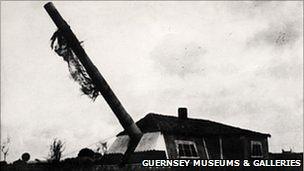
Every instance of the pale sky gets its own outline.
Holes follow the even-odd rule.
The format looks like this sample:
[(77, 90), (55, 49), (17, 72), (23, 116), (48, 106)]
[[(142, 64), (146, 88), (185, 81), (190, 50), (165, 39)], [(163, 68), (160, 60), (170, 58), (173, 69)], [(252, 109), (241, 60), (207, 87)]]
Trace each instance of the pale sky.
[[(264, 2), (158, 2), (93, 2), (64, 2), (54, 1), (55, 5), (79, 39), (84, 41), (84, 48), (94, 63), (99, 69), (134, 120), (138, 120), (150, 112), (172, 115), (176, 115), (178, 107), (188, 106), (189, 117), (207, 119), (239, 127), (270, 134), (269, 147), (271, 152), (280, 152), (282, 148), (286, 150), (303, 151), (303, 12), (303, 2), (290, 1)], [(79, 85), (70, 78), (67, 64), (51, 50), (49, 40), (56, 28), (42, 6), (47, 2), (18, 2), (1, 2), (1, 140), (3, 141), (8, 135), (11, 139), (8, 161), (17, 160), (23, 152), (29, 152), (32, 159), (43, 159), (47, 157), (51, 140), (57, 138), (66, 142), (65, 156), (76, 156), (81, 147), (95, 148), (94, 143), (105, 138), (113, 138), (122, 128), (101, 95), (94, 102), (80, 92)]]

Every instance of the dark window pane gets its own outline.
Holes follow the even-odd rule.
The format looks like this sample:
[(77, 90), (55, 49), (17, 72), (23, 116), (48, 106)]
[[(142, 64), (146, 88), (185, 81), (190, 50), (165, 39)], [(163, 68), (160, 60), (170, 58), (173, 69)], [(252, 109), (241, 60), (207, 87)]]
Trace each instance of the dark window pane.
[(196, 157), (197, 155), (197, 153), (195, 149), (194, 145), (190, 145), (191, 152), (191, 156), (192, 156)]
[(186, 156), (191, 156), (190, 147), (189, 145), (184, 145), (185, 155)]
[(252, 149), (252, 156), (262, 156), (262, 146), (259, 144), (253, 144)]
[(183, 146), (182, 144), (178, 144), (179, 154), (179, 156), (184, 156), (185, 155), (184, 151)]

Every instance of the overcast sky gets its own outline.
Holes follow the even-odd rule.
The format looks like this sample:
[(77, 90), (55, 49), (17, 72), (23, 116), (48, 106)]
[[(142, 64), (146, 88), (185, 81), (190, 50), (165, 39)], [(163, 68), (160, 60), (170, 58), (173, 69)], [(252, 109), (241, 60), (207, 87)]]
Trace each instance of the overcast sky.
[[(178, 106), (188, 106), (189, 117), (207, 119), (239, 127), (271, 134), (269, 141), (270, 151), (277, 152), (291, 148), (295, 151), (302, 151), (303, 147), (303, 79), (303, 2), (218, 2), (93, 2), (63, 2), (55, 1), (55, 5), (79, 39), (84, 41), (84, 48), (135, 121), (143, 117), (150, 112), (172, 115), (176, 115)], [(56, 29), (54, 24), (43, 8), (44, 2), (1, 2), (1, 140), (11, 137), (8, 161), (16, 160), (24, 152), (30, 152), (31, 159), (47, 157), (49, 145), (53, 138), (59, 138), (66, 142), (66, 155), (75, 156), (82, 147), (94, 148), (97, 141), (115, 136), (122, 128), (101, 95), (94, 102), (80, 92), (79, 86), (69, 75), (67, 64), (51, 50), (49, 40)]]

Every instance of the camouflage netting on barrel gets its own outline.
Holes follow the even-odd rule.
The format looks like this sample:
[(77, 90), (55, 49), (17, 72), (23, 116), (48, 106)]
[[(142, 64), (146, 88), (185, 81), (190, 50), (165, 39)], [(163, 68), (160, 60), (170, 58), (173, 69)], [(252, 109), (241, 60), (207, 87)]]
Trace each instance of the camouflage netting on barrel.
[(69, 47), (60, 30), (57, 30), (53, 35), (51, 38), (51, 48), (68, 63), (68, 66), (70, 74), (74, 81), (78, 82), (81, 86), (81, 90), (84, 94), (89, 96), (94, 101), (99, 94), (98, 88), (97, 90), (96, 86), (92, 83), (92, 80), (85, 69), (80, 62), (78, 58), (74, 53), (70, 47)]

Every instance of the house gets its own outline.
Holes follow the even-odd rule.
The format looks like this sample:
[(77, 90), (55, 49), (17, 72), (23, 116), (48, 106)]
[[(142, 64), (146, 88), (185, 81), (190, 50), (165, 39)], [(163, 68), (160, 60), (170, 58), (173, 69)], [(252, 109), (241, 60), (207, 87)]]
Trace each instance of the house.
[[(268, 141), (269, 134), (261, 133), (227, 125), (209, 120), (189, 118), (186, 108), (178, 108), (178, 117), (150, 113), (136, 123), (144, 134), (136, 148), (134, 153), (154, 152), (163, 152), (166, 159), (173, 159), (190, 158), (194, 159), (198, 158), (203, 159), (265, 159), (269, 158)], [(116, 139), (109, 149), (108, 154), (122, 154), (126, 151), (129, 138), (125, 131), (118, 134)]]

